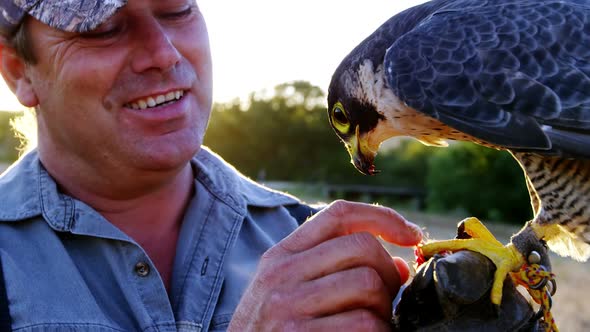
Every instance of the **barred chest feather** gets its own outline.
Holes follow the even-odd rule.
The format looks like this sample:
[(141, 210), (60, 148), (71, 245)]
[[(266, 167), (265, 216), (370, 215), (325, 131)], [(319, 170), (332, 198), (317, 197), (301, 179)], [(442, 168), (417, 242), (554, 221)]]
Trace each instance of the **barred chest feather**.
[(543, 156), (531, 153), (512, 153), (519, 162), (525, 172), (527, 185), (531, 198), (531, 202), (535, 216), (533, 221), (533, 225), (539, 237), (544, 239), (552, 249), (559, 254), (583, 261), (590, 257), (590, 160)]

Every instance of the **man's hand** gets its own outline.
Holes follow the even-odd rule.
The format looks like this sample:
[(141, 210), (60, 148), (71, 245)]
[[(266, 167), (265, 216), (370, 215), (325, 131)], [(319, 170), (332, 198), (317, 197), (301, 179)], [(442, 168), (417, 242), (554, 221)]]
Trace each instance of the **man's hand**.
[(230, 324), (229, 331), (263, 331), (278, 330), (301, 331), (328, 330), (389, 331), (393, 299), (409, 274), (408, 266), (402, 259), (390, 257), (375, 236), (379, 236), (389, 242), (402, 246), (412, 246), (419, 243), (422, 236), (419, 228), (388, 208), (359, 203), (336, 201), (315, 215), (289, 236), (266, 252), (262, 257), (255, 278), (245, 292)]

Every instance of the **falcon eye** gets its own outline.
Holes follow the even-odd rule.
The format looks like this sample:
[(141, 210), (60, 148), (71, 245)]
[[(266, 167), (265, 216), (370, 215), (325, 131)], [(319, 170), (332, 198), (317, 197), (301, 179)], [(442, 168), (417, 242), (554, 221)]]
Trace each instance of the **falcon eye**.
[(335, 129), (341, 133), (347, 133), (350, 127), (350, 122), (347, 116), (341, 103), (337, 102), (332, 109), (331, 115), (331, 119)]

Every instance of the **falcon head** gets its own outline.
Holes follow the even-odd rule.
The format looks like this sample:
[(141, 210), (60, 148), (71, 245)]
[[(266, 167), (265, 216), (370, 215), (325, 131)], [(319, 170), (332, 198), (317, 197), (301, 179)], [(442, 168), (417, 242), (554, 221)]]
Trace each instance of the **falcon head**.
[(438, 121), (415, 110), (399, 99), (388, 86), (383, 71), (382, 56), (375, 67), (372, 57), (362, 57), (362, 49), (357, 48), (343, 61), (333, 75), (328, 92), (328, 114), (330, 125), (344, 144), (351, 157), (351, 162), (362, 174), (371, 175), (378, 173), (374, 165), (374, 160), (381, 143), (389, 138), (399, 136), (412, 136), (427, 145), (438, 146), (447, 146), (444, 137), (437, 136), (436, 127), (444, 127)]
[(373, 175), (377, 172), (374, 165), (374, 160), (381, 141), (374, 138), (379, 125), (386, 119), (379, 109), (375, 100), (368, 99), (363, 87), (359, 71), (344, 70), (336, 72), (331, 82), (328, 94), (328, 114), (330, 125), (344, 144), (351, 157), (351, 162), (362, 174)]
[(432, 128), (440, 123), (432, 123), (433, 119), (411, 108), (396, 95), (387, 82), (386, 75), (388, 68), (384, 68), (384, 59), (388, 48), (399, 38), (416, 26), (436, 8), (443, 6), (448, 0), (426, 3), (399, 13), (388, 20), (350, 52), (343, 60), (334, 72), (328, 91), (328, 113), (331, 126), (345, 145), (351, 157), (351, 162), (361, 173), (373, 175), (377, 172), (373, 163), (380, 144), (387, 139), (394, 136), (413, 136), (426, 145), (447, 146), (444, 141), (432, 134)]

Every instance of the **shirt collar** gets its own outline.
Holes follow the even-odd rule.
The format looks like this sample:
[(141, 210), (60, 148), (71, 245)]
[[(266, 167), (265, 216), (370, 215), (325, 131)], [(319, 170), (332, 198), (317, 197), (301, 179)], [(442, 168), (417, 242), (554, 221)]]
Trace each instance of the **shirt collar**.
[(245, 206), (274, 207), (282, 205), (294, 204), (300, 202), (295, 197), (273, 190), (253, 181), (242, 174), (216, 154), (206, 147), (202, 147), (200, 151), (192, 161), (193, 166), (196, 171), (196, 179), (202, 183), (213, 194), (228, 205), (237, 206)]
[[(0, 178), (0, 222), (14, 222), (42, 215), (53, 228), (60, 230), (66, 230), (73, 219), (75, 205), (72, 198), (59, 192), (55, 182), (44, 168), (35, 149), (23, 157), (6, 171)], [(200, 151), (191, 161), (197, 180), (205, 186), (210, 193), (238, 212), (244, 212), (247, 206), (270, 207), (299, 203), (297, 199), (291, 196), (265, 187), (247, 178), (217, 155), (204, 146)]]
[(30, 218), (35, 216), (41, 214), (40, 193), (39, 188), (41, 165), (38, 158), (37, 152), (34, 150), (27, 154), (14, 164), (0, 176), (0, 221), (15, 221)]

